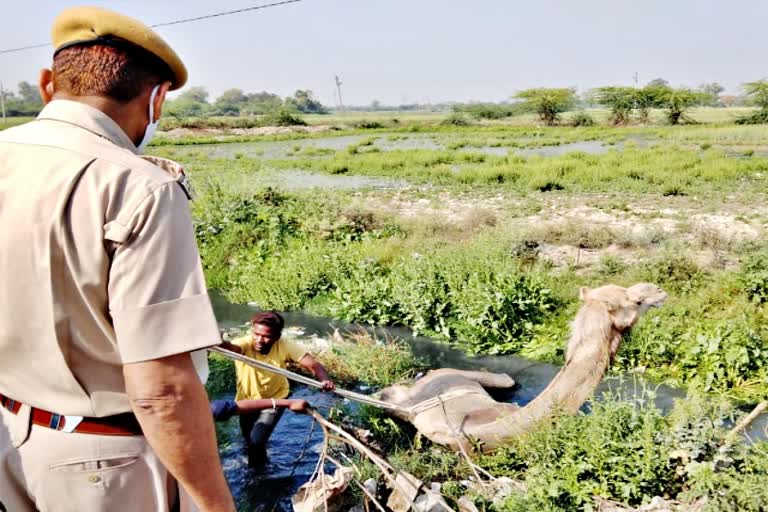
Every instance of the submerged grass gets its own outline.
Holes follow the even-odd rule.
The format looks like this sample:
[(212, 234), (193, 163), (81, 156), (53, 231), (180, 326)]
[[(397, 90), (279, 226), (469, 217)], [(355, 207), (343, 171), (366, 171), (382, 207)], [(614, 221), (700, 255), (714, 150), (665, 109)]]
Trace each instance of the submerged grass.
[(504, 186), (520, 192), (538, 191), (605, 192), (620, 190), (636, 193), (659, 193), (667, 196), (739, 190), (743, 188), (764, 186), (768, 169), (768, 159), (759, 158), (741, 159), (729, 158), (723, 151), (710, 150), (703, 153), (674, 146), (657, 146), (647, 149), (628, 148), (599, 155), (576, 152), (550, 157), (533, 156), (526, 158), (517, 155), (499, 156), (461, 150), (397, 150), (381, 152), (356, 152), (338, 151), (333, 157), (320, 159), (308, 158), (268, 161), (266, 165), (278, 169), (300, 169), (331, 174), (343, 174), (405, 178), (421, 183), (484, 186)]

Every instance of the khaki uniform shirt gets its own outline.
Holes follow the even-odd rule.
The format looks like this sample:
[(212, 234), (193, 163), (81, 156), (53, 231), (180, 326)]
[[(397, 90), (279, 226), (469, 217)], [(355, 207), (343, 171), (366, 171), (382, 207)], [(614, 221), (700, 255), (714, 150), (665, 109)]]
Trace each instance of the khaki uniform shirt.
[(130, 411), (121, 366), (204, 348), (219, 343), (219, 334), (207, 292), (194, 235), (186, 193), (170, 174), (136, 155), (135, 145), (112, 119), (98, 110), (78, 102), (58, 100), (48, 104), (34, 122), (0, 132), (0, 393), (18, 401), (59, 414), (98, 417)]

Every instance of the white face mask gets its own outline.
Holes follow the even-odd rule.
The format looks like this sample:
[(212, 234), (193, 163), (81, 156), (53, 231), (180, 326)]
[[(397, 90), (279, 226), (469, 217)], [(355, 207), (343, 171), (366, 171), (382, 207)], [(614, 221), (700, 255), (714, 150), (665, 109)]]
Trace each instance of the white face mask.
[(159, 119), (154, 122), (154, 101), (160, 86), (158, 83), (153, 89), (150, 96), (149, 105), (149, 119), (150, 121), (146, 128), (143, 138), (137, 148), (138, 153), (143, 153), (146, 147), (154, 136), (159, 126)]

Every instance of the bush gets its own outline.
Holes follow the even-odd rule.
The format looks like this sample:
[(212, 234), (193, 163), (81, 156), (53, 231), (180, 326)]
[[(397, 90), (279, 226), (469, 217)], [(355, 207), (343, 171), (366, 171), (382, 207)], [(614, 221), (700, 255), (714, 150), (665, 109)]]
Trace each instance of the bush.
[(445, 126), (469, 126), (471, 123), (461, 114), (455, 112), (447, 117), (440, 123)]
[(596, 124), (595, 120), (587, 112), (581, 111), (575, 114), (570, 120), (568, 124), (573, 127), (590, 127)]
[(453, 316), (452, 327), (456, 341), (462, 348), (470, 353), (502, 354), (518, 351), (532, 333), (534, 324), (541, 320), (544, 314), (554, 308), (555, 302), (549, 290), (536, 280), (514, 268), (496, 268), (481, 264), (474, 268), (470, 264), (464, 272), (457, 268), (447, 278), (451, 292), (451, 299)]
[(760, 109), (749, 115), (745, 117), (740, 118), (735, 121), (735, 123), (740, 125), (761, 124), (768, 124), (768, 110)]
[(371, 121), (363, 119), (354, 123), (353, 127), (357, 129), (379, 129), (384, 127), (384, 125), (377, 121)]
[(376, 260), (364, 260), (352, 269), (349, 276), (337, 282), (324, 307), (331, 316), (351, 321), (359, 321), (375, 324), (403, 324), (416, 330), (448, 339), (470, 353), (508, 353), (517, 350), (532, 333), (534, 326), (557, 304), (550, 291), (536, 277), (524, 273), (512, 256), (479, 243), (471, 249), (463, 251), (435, 251), (424, 255), (400, 257), (387, 266)]
[(282, 108), (264, 117), (264, 121), (265, 125), (278, 126), (304, 126), (307, 124), (297, 113), (287, 109)]
[(425, 362), (415, 356), (410, 345), (401, 339), (380, 339), (362, 330), (334, 340), (330, 350), (319, 354), (318, 358), (326, 367), (337, 382), (353, 385), (361, 383), (376, 387), (385, 387), (412, 377), (426, 366)]
[(768, 301), (768, 251), (762, 251), (753, 255), (743, 263), (739, 273), (739, 281), (743, 291), (745, 292), (751, 301), (761, 304)]
[(210, 371), (208, 380), (206, 384), (206, 388), (210, 397), (215, 397), (224, 393), (232, 393), (236, 386), (234, 361), (222, 355), (214, 353), (208, 353), (209, 372)]
[(692, 260), (679, 251), (668, 250), (652, 260), (643, 264), (640, 268), (641, 278), (645, 281), (657, 284), (670, 291), (683, 292), (689, 292), (695, 290), (701, 283), (705, 275), (704, 271)]

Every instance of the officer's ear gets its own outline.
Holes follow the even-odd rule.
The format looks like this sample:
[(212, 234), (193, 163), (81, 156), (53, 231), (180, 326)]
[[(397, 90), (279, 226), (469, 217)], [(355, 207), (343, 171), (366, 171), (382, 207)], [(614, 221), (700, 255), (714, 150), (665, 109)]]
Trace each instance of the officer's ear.
[(49, 69), (45, 68), (40, 71), (38, 86), (40, 96), (44, 104), (48, 104), (53, 98), (54, 93), (52, 77), (53, 77), (53, 72)]
[(166, 95), (172, 85), (170, 81), (166, 81), (161, 84), (155, 97), (154, 102), (154, 110), (156, 119), (149, 121), (155, 121), (159, 120), (162, 114), (162, 107), (166, 98)]

